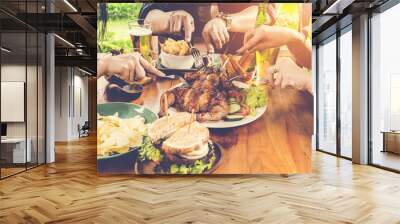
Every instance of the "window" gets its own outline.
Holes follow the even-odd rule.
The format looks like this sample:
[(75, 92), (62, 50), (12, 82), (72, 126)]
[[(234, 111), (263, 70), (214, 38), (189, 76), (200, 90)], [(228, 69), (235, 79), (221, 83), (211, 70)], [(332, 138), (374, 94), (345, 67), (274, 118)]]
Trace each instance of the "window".
[(318, 149), (324, 151), (331, 153), (336, 153), (336, 83), (336, 37), (334, 36), (331, 40), (319, 46), (318, 51), (318, 125)]
[(371, 107), (370, 115), (371, 121), (371, 133), (372, 147), (371, 160), (373, 164), (397, 170), (400, 170), (400, 133), (396, 132), (400, 130), (400, 103), (399, 99), (400, 91), (400, 64), (398, 58), (398, 52), (400, 52), (400, 45), (397, 43), (400, 38), (400, 33), (393, 27), (398, 27), (398, 21), (400, 21), (400, 5), (397, 5), (379, 14), (375, 14), (371, 19), (371, 42), (371, 97), (370, 101)]
[[(0, 12), (1, 20), (5, 20), (0, 25), (0, 94), (0, 121), (2, 129), (2, 137), (0, 147), (0, 178), (4, 178), (37, 166), (45, 162), (45, 61), (46, 56), (45, 47), (46, 40), (45, 34), (29, 26), (7, 14)], [(1, 1), (0, 6), (18, 6), (18, 12), (20, 16), (27, 15), (24, 13), (40, 13), (45, 2), (41, 1), (28, 2), (26, 1)], [(6, 20), (11, 22), (5, 23)]]
[(352, 158), (352, 35), (351, 26), (344, 30), (340, 37), (340, 145), (340, 152), (341, 156)]

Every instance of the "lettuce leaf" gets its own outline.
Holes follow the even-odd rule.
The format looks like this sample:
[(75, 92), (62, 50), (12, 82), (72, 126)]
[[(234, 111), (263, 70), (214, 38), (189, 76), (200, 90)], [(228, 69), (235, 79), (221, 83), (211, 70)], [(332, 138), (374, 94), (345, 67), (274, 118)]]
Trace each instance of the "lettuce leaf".
[(251, 85), (250, 88), (244, 90), (246, 95), (246, 99), (245, 103), (250, 107), (250, 114), (253, 116), (257, 115), (256, 114), (256, 109), (267, 105), (268, 99), (266, 91), (264, 87), (260, 85)]
[(142, 161), (148, 160), (151, 161), (158, 162), (162, 160), (163, 159), (163, 155), (162, 155), (160, 150), (153, 145), (148, 137), (145, 137), (142, 145), (139, 150), (139, 159)]

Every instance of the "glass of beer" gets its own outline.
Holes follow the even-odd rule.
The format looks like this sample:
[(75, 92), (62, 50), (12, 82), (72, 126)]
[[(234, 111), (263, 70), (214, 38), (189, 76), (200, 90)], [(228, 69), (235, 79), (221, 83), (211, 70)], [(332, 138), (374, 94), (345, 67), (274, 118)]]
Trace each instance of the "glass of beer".
[(272, 77), (268, 76), (268, 72), (267, 71), (270, 66), (271, 66), (270, 61), (271, 56), (273, 49), (266, 49), (261, 51), (256, 51), (256, 83), (259, 84), (263, 81), (269, 82), (268, 83), (272, 81)]
[(151, 43), (152, 32), (150, 23), (146, 23), (144, 20), (136, 19), (138, 20), (133, 20), (128, 23), (129, 28), (129, 32), (131, 39), (134, 52), (135, 51), (141, 53), (141, 54), (147, 61), (152, 62), (152, 55), (153, 55)]

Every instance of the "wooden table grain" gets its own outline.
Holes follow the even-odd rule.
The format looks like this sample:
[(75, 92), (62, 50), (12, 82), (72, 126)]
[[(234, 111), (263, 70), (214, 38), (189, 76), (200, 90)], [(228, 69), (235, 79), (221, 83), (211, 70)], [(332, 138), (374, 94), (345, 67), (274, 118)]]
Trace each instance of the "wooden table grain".
[[(214, 173), (217, 174), (263, 174), (267, 173), (276, 174), (308, 173), (311, 172), (311, 138), (313, 130), (313, 96), (307, 93), (296, 91), (292, 89), (272, 89), (269, 93), (268, 109), (262, 117), (252, 123), (242, 127), (223, 129), (210, 129), (211, 135), (211, 139), (223, 147), (223, 155), (221, 164)], [(145, 87), (142, 98), (144, 106), (156, 113), (159, 111), (159, 100), (162, 93), (168, 89), (179, 83), (179, 81), (165, 80), (158, 80)]]

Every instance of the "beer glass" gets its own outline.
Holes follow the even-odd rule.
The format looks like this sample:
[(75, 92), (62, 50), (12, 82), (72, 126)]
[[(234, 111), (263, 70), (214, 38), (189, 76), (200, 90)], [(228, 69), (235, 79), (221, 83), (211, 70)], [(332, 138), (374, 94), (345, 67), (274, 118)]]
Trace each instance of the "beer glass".
[(147, 23), (143, 20), (137, 19), (138, 20), (133, 20), (128, 23), (130, 37), (132, 42), (133, 50), (140, 53), (147, 61), (151, 62), (152, 60), (152, 50), (151, 39), (152, 35), (151, 24)]
[[(268, 82), (272, 82), (272, 77), (267, 75), (267, 69), (271, 66), (270, 62), (272, 53), (274, 49), (266, 49), (262, 50), (257, 50), (256, 53), (256, 80), (255, 80), (257, 84), (260, 84), (261, 80), (265, 80), (265, 78)], [(258, 27), (265, 24), (272, 25), (271, 20), (268, 15), (267, 12), (268, 3), (259, 3), (258, 8), (258, 12), (257, 14), (255, 27)]]

